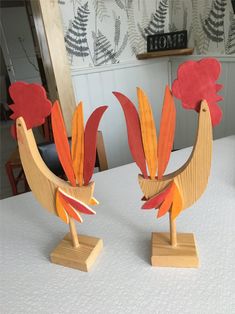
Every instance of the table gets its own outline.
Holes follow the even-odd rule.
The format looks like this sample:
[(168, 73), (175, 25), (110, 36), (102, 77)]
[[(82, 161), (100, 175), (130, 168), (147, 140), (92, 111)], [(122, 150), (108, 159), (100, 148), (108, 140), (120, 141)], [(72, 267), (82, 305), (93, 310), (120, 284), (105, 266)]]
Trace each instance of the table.
[[(76, 226), (79, 233), (101, 237), (104, 241), (104, 248), (92, 270), (88, 273), (55, 265), (49, 262), (49, 254), (68, 231), (68, 227), (55, 217), (41, 208), (30, 192), (0, 201), (1, 215), (1, 276), (0, 313), (139, 313), (219, 313), (234, 313), (235, 307), (235, 265), (235, 142), (235, 135), (214, 141), (212, 169), (207, 190), (196, 204), (181, 214), (177, 221), (177, 232), (194, 232), (199, 251), (201, 265), (199, 269), (186, 269), (154, 268), (150, 266), (150, 240), (152, 231), (168, 231), (168, 216), (159, 220), (155, 219), (155, 211), (140, 211), (142, 194), (137, 182), (137, 166), (130, 164), (109, 170), (95, 175), (95, 197), (100, 201), (96, 216), (84, 216), (84, 223)], [(173, 152), (169, 170), (177, 169), (189, 155), (191, 148)]]

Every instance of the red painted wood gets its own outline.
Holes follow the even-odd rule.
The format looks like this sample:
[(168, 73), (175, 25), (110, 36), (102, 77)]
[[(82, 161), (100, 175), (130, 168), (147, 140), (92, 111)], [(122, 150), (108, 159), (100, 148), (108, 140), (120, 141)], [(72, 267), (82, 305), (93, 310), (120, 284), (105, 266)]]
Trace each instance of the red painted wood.
[(222, 118), (222, 111), (218, 104), (216, 103), (223, 99), (221, 96), (217, 95), (217, 93), (223, 86), (215, 83), (218, 79), (221, 72), (221, 64), (217, 59), (213, 58), (205, 58), (198, 61), (187, 61), (180, 65), (177, 72), (177, 79), (173, 82), (172, 89), (173, 95), (178, 98), (182, 100), (182, 106), (186, 109), (193, 109), (199, 112), (200, 108), (200, 104), (203, 99), (207, 100), (210, 110), (212, 122), (213, 126), (219, 124)]
[(92, 176), (94, 169), (96, 157), (96, 150), (97, 134), (99, 123), (103, 115), (103, 114), (108, 107), (109, 106), (101, 106), (96, 109), (91, 115), (88, 120), (86, 124), (84, 135), (84, 168), (83, 172), (84, 178), (84, 183), (86, 186), (89, 182)]
[(122, 107), (125, 116), (128, 136), (128, 140), (129, 146), (133, 159), (136, 163), (137, 165), (140, 169), (144, 177), (146, 178), (148, 177), (147, 172), (145, 158), (141, 133), (140, 122), (139, 118), (138, 113), (133, 103), (124, 95), (118, 92), (113, 92), (113, 93), (118, 100)]
[(84, 214), (88, 214), (90, 215), (95, 214), (97, 213), (88, 206), (82, 202), (72, 197), (60, 189), (59, 188), (60, 195), (63, 199), (75, 209)]
[(164, 173), (169, 161), (170, 156), (173, 146), (175, 129), (176, 121), (176, 111), (173, 97), (170, 90), (168, 86), (166, 86), (164, 100), (161, 117), (159, 137), (158, 146), (158, 179), (161, 179)]
[(147, 210), (145, 209), (149, 209), (158, 208), (167, 197), (170, 192), (172, 187), (172, 183), (170, 183), (165, 189), (145, 202), (141, 208)]
[(9, 88), (9, 92), (12, 99), (14, 103), (10, 107), (13, 112), (11, 119), (15, 120), (19, 117), (23, 117), (27, 127), (27, 129), (41, 125), (45, 122), (45, 118), (50, 114), (51, 110), (51, 102), (47, 97), (45, 89), (41, 85), (37, 84), (30, 84), (23, 82), (17, 82), (12, 84)]
[(53, 106), (51, 112), (51, 118), (53, 134), (56, 147), (56, 148), (60, 162), (69, 181), (70, 181), (73, 186), (76, 186), (76, 181), (74, 171), (73, 172), (72, 160), (70, 152), (70, 147), (68, 141), (66, 130), (64, 123), (64, 122), (58, 101), (56, 101)]
[(164, 201), (159, 208), (157, 216), (157, 218), (160, 218), (166, 214), (171, 208), (172, 203), (173, 195), (172, 189), (171, 189), (167, 196), (167, 197)]
[(62, 206), (68, 215), (76, 220), (81, 223), (83, 222), (82, 218), (76, 210), (64, 199), (62, 193), (61, 194), (58, 190), (58, 196)]

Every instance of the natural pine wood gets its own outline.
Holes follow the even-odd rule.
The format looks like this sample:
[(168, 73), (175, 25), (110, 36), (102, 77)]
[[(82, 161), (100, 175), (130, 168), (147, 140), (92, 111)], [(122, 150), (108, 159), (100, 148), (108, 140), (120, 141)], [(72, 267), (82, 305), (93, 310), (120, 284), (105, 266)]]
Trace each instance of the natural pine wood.
[(68, 136), (71, 136), (71, 125), (72, 117), (76, 104), (72, 81), (64, 39), (64, 33), (61, 18), (61, 14), (58, 2), (58, 0), (51, 0), (47, 1), (43, 0), (30, 0), (30, 5), (32, 10), (39, 46), (41, 56), (49, 90), (50, 99), (54, 102), (57, 98), (60, 103), (65, 123)]
[(137, 59), (141, 60), (146, 59), (162, 57), (173, 56), (187, 55), (191, 55), (192, 54), (194, 49), (192, 48), (187, 48), (183, 49), (178, 49), (162, 51), (150, 52), (143, 53), (136, 55)]
[(196, 141), (191, 155), (186, 163), (181, 168), (174, 172), (164, 176), (161, 180), (156, 179), (152, 180), (150, 179), (144, 179), (142, 175), (138, 176), (139, 183), (146, 199), (148, 199), (160, 192), (164, 188), (174, 179), (175, 182), (180, 190), (183, 202), (183, 209), (190, 207), (203, 193), (207, 184), (210, 171), (212, 150), (212, 127), (209, 108), (206, 101), (202, 101), (199, 116), (198, 128)]
[(58, 101), (56, 101), (53, 106), (51, 110), (51, 118), (53, 134), (57, 152), (60, 162), (67, 177), (71, 184), (71, 185), (76, 186), (76, 181), (73, 166), (69, 143), (63, 118), (61, 110)]
[(175, 248), (170, 245), (170, 233), (152, 233), (152, 249), (151, 262), (152, 266), (161, 267), (172, 267), (191, 268), (195, 268), (199, 267), (199, 260), (196, 246), (195, 242), (194, 235), (189, 233), (177, 233), (177, 242), (178, 244)]
[(151, 106), (145, 93), (139, 88), (137, 88), (138, 101), (139, 105), (139, 111), (141, 130), (143, 144), (146, 161), (147, 163), (150, 176), (151, 179), (154, 179), (156, 174), (158, 162), (157, 153), (157, 137), (156, 130), (153, 113), (152, 112)]
[(88, 272), (98, 256), (103, 247), (103, 242), (101, 239), (93, 237), (82, 235), (78, 235), (79, 246), (77, 248), (73, 247), (71, 240), (71, 235), (69, 232), (50, 255), (51, 262), (57, 264), (67, 267), (78, 269), (82, 271)]
[(68, 194), (74, 197), (87, 204), (89, 204), (90, 199), (93, 195), (94, 189), (94, 182), (90, 182), (87, 186), (77, 187), (73, 187), (67, 182), (59, 178), (51, 172), (45, 164), (41, 157), (39, 152), (31, 129), (27, 131), (23, 118), (19, 118), (16, 122), (18, 143), (20, 156), (21, 160), (28, 183), (32, 191), (36, 198), (42, 206), (51, 212), (57, 215), (55, 197), (57, 188), (59, 187)]
[(69, 220), (70, 231), (73, 245), (74, 248), (78, 248), (79, 247), (78, 234), (77, 236), (76, 226), (73, 218), (70, 217)]
[(172, 218), (172, 212), (171, 210), (169, 214), (170, 230), (170, 243), (172, 247), (176, 247), (177, 245), (177, 238), (176, 227), (176, 223), (175, 219)]

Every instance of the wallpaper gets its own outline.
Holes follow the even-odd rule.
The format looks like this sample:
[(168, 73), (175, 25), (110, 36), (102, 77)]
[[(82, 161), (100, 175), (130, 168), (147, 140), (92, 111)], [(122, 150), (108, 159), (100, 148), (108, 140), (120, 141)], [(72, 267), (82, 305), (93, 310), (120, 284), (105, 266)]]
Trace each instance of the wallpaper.
[(172, 0), (169, 7), (170, 13), (170, 31), (185, 29), (188, 29), (188, 47), (195, 47), (194, 53), (198, 55), (204, 54), (215, 55), (230, 55), (235, 54), (235, 16), (232, 7), (231, 0)]
[(146, 36), (150, 34), (188, 29), (188, 47), (195, 47), (194, 53), (198, 55), (219, 55), (230, 55), (235, 54), (235, 16), (233, 12), (231, 0), (58, 0), (61, 9), (65, 38), (66, 48), (71, 66), (81, 68), (92, 67), (131, 61), (136, 59), (135, 55), (146, 51)]
[(136, 54), (146, 51), (146, 35), (167, 31), (169, 23), (169, 9), (168, 0), (88, 0), (59, 0), (62, 15), (64, 30), (66, 47), (70, 63), (74, 67), (86, 67), (99, 66), (134, 60), (136, 60)]

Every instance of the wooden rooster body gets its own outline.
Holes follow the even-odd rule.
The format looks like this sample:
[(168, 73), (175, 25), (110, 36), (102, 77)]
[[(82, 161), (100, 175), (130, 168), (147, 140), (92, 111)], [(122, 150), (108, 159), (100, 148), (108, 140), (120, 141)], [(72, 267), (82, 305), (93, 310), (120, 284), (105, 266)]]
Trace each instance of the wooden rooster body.
[(146, 199), (149, 199), (163, 190), (174, 180), (182, 194), (183, 204), (182, 210), (189, 207), (196, 202), (206, 189), (207, 184), (210, 172), (211, 159), (212, 153), (212, 129), (210, 113), (207, 103), (203, 101), (200, 108), (198, 127), (197, 135), (194, 147), (189, 158), (181, 168), (174, 172), (164, 176), (160, 179), (146, 179), (140, 174), (138, 178), (141, 189)]
[[(96, 146), (96, 139), (99, 122), (107, 106), (98, 107), (91, 115), (88, 120), (84, 131), (83, 112), (83, 106), (81, 102), (75, 110), (72, 125), (72, 143), (71, 152), (69, 145), (65, 127), (59, 104), (56, 100), (53, 106), (47, 98), (46, 93), (43, 87), (37, 84), (30, 84), (23, 82), (16, 82), (10, 86), (10, 94), (15, 103), (11, 105), (13, 112), (11, 117), (17, 121), (13, 130), (13, 136), (17, 138), (20, 157), (27, 180), (32, 192), (38, 201), (43, 207), (69, 225), (70, 231), (50, 255), (52, 262), (61, 265), (74, 268), (85, 271), (89, 270), (103, 246), (103, 242), (101, 239), (82, 235), (77, 235), (74, 219), (82, 224), (83, 220), (80, 214), (86, 214), (91, 215), (96, 212), (88, 206), (91, 205), (97, 205), (98, 201), (93, 197), (94, 189), (94, 182), (90, 182), (95, 164)], [(42, 159), (37, 147), (33, 133), (32, 128), (36, 126), (41, 125), (49, 114), (51, 114), (52, 128), (56, 147), (59, 159), (67, 177), (68, 181), (63, 180), (52, 173)]]
[[(126, 121), (129, 147), (134, 160), (140, 169), (141, 173), (138, 177), (140, 187), (144, 195), (143, 199), (144, 203), (141, 208), (145, 210), (157, 209), (157, 219), (169, 212), (170, 233), (152, 233), (152, 252), (151, 261), (153, 266), (190, 267), (198, 267), (199, 261), (193, 234), (182, 234), (176, 232), (176, 219), (183, 210), (193, 205), (200, 197), (206, 189), (210, 172), (212, 152), (212, 127), (219, 123), (222, 117), (222, 112), (217, 102), (223, 99), (217, 93), (223, 86), (216, 83), (221, 70), (220, 63), (211, 57), (196, 61), (188, 61), (180, 65), (177, 72), (177, 79), (173, 82), (172, 90), (166, 86), (162, 110), (159, 134), (158, 140), (152, 109), (147, 96), (139, 87), (137, 91), (139, 113), (134, 104), (124, 95), (118, 92), (113, 92), (123, 108)], [(164, 175), (173, 148), (176, 119), (176, 112), (173, 95), (181, 100), (184, 108), (193, 109), (199, 113), (197, 137), (190, 157), (181, 168), (170, 174)]]
[(91, 199), (93, 195), (94, 189), (94, 182), (89, 183), (87, 186), (78, 186), (74, 187), (68, 182), (57, 177), (47, 166), (42, 159), (37, 147), (33, 133), (31, 129), (27, 130), (24, 119), (22, 117), (17, 119), (16, 124), (18, 144), (20, 156), (21, 160), (28, 183), (34, 195), (40, 204), (46, 209), (52, 213), (57, 215), (56, 203), (55, 201), (56, 193), (59, 188), (71, 196), (87, 204), (88, 204)]

